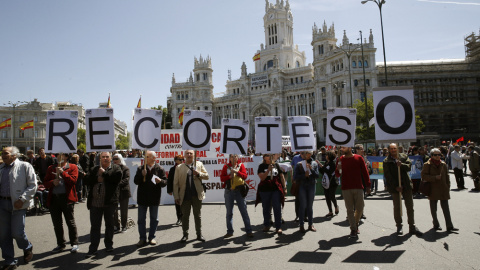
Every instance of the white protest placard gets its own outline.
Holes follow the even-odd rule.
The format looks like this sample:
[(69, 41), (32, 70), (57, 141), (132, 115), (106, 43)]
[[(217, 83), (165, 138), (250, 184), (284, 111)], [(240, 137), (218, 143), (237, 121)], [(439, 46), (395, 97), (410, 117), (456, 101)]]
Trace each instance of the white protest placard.
[(162, 111), (149, 109), (136, 108), (134, 111), (133, 136), (132, 141), (132, 148), (137, 149), (143, 149), (155, 151), (159, 151), (160, 147), (161, 137)]
[(86, 119), (85, 117), (86, 127), (86, 152), (99, 151), (111, 151), (115, 150), (114, 120), (113, 111), (112, 107), (106, 109), (102, 108), (100, 109), (88, 109), (85, 111)]
[(274, 154), (282, 152), (282, 118), (278, 116), (265, 116), (263, 117), (255, 117), (255, 138), (256, 152), (264, 154)]
[(300, 151), (312, 151), (316, 150), (316, 142), (315, 135), (313, 129), (313, 124), (311, 118), (307, 116), (289, 116), (288, 121), (289, 131), (291, 140), (292, 150), (293, 152)]
[(221, 134), (221, 153), (228, 154), (239, 154), (246, 155), (247, 153), (246, 151), (248, 147), (248, 140), (249, 122), (248, 120), (232, 119), (224, 118), (222, 119)]
[(375, 122), (375, 134), (377, 142), (408, 141), (416, 141), (416, 128), (415, 121), (414, 100), (413, 87), (384, 87), (374, 89), (373, 95)]
[(346, 108), (332, 108), (327, 110), (327, 114), (326, 145), (336, 146), (335, 145), (341, 146), (354, 147), (355, 141), (356, 115), (356, 109)]
[(291, 143), (290, 136), (282, 136), (282, 148), (289, 148), (291, 147)]
[(77, 146), (77, 137), (78, 115), (78, 111), (47, 111), (46, 136), (45, 148), (45, 152), (50, 153), (72, 153), (76, 152)]
[(188, 110), (184, 110), (183, 137), (182, 146), (184, 150), (194, 149), (197, 150), (203, 150), (210, 151), (210, 146), (212, 126), (212, 112), (210, 111)]

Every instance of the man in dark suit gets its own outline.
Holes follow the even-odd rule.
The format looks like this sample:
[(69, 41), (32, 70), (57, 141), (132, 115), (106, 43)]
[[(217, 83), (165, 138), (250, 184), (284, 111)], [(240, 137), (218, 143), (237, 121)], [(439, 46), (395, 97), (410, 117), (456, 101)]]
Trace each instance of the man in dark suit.
[(34, 164), (34, 168), (36, 172), (39, 176), (41, 181), (44, 181), (45, 177), (46, 176), (48, 167), (56, 163), (54, 162), (53, 158), (49, 155), (46, 155), (45, 152), (44, 148), (40, 148), (38, 151), (38, 158), (35, 160)]
[(113, 246), (114, 224), (113, 216), (118, 204), (119, 191), (118, 186), (122, 178), (122, 171), (119, 166), (111, 163), (112, 157), (109, 152), (101, 152), (100, 157), (101, 161), (99, 166), (95, 166), (90, 172), (88, 182), (90, 191), (88, 195), (87, 207), (90, 211), (90, 221), (91, 225), (90, 236), (90, 244), (86, 259), (96, 255), (100, 240), (102, 219), (103, 216), (105, 220), (105, 237), (104, 241), (107, 252), (113, 252)]

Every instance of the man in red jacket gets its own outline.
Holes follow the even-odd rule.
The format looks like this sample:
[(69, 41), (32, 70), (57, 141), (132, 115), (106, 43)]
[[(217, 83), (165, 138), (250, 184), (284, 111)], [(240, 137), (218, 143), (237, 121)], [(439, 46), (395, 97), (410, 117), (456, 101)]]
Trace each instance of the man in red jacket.
[(349, 238), (358, 238), (358, 234), (359, 232), (358, 227), (361, 216), (362, 217), (364, 206), (364, 184), (366, 189), (366, 193), (369, 194), (371, 185), (369, 176), (363, 157), (352, 153), (351, 147), (342, 147), (343, 155), (337, 159), (337, 164), (335, 173), (337, 177), (341, 177), (341, 187), (351, 231)]
[(74, 204), (78, 201), (77, 194), (75, 187), (78, 176), (78, 168), (75, 164), (71, 164), (68, 162), (69, 158), (69, 154), (62, 154), (60, 158), (61, 158), (60, 166), (52, 165), (48, 167), (44, 181), (44, 185), (49, 191), (47, 203), (49, 207), (56, 237), (58, 246), (52, 250), (52, 253), (58, 253), (62, 251), (66, 248), (66, 241), (64, 237), (62, 214), (64, 215), (69, 233), (69, 238), (72, 248), (69, 252), (73, 253), (77, 253), (79, 249), (78, 246), (78, 238), (77, 229), (74, 216)]

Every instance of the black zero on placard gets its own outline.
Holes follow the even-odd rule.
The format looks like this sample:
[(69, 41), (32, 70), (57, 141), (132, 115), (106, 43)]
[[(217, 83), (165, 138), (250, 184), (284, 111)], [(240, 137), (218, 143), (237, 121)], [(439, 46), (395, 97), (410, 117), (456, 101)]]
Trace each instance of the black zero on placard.
[[(405, 132), (410, 128), (413, 121), (413, 117), (412, 108), (409, 102), (404, 97), (398, 96), (387, 96), (381, 100), (378, 104), (375, 112), (376, 118), (376, 124), (385, 132), (391, 134), (401, 134)], [(386, 106), (393, 102), (399, 103), (403, 107), (405, 115), (404, 121), (401, 126), (397, 127), (392, 127), (387, 124), (385, 118), (385, 114), (384, 114)]]

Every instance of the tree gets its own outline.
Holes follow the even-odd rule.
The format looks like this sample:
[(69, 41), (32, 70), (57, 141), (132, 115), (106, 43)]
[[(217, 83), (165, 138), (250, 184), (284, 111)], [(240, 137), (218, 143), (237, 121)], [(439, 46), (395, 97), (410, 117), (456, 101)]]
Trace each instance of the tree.
[(119, 135), (115, 141), (116, 149), (129, 149), (130, 143), (130, 131), (129, 133), (128, 131), (127, 136)]
[(86, 130), (84, 129), (78, 128), (77, 135), (77, 149), (82, 149), (80, 150), (86, 151)]
[[(365, 114), (365, 103), (360, 100), (356, 100), (354, 104), (354, 108), (357, 109), (357, 116), (356, 120), (357, 124), (356, 129), (356, 136), (357, 140), (375, 140), (375, 123), (367, 129), (365, 126), (374, 116), (373, 99), (371, 95), (367, 99), (367, 106), (368, 120)], [(415, 117), (416, 133), (418, 134), (422, 132), (425, 127), (425, 125), (422, 120), (420, 116), (415, 109)]]
[(171, 129), (171, 116), (168, 111), (168, 108), (164, 107), (160, 105), (156, 106), (158, 107), (151, 107), (151, 109), (157, 110), (161, 110), (162, 112), (162, 128), (169, 129)]

